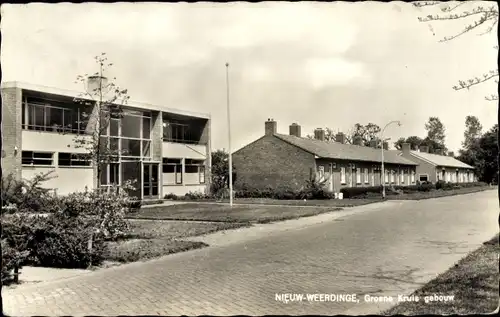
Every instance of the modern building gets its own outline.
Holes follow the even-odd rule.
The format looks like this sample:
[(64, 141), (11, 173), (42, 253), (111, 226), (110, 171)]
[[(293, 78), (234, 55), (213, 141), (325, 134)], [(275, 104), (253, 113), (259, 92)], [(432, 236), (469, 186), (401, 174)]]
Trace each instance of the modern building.
[(403, 157), (418, 164), (416, 171), (418, 181), (428, 181), (434, 183), (438, 181), (442, 181), (454, 183), (458, 183), (473, 182), (477, 181), (473, 167), (460, 161), (453, 157), (453, 153), (451, 151), (447, 156), (443, 150), (438, 150), (437, 153), (429, 153), (429, 148), (426, 146), (420, 146), (419, 151), (412, 151), (409, 144), (403, 144), (401, 153)]
[[(112, 184), (120, 186), (128, 180), (135, 181), (133, 195), (142, 199), (158, 199), (169, 193), (181, 195), (191, 191), (205, 192), (209, 189), (210, 152), (210, 115), (195, 113), (137, 102), (127, 101), (120, 116), (112, 117), (101, 135), (101, 144), (109, 150), (115, 150), (116, 156), (111, 162), (102, 165), (101, 186), (108, 189)], [(93, 132), (92, 118), (96, 113), (95, 102), (84, 105), (75, 101), (81, 93), (18, 82), (7, 82), (2, 84), (2, 166), (4, 175), (11, 173), (18, 179), (31, 179), (36, 174), (53, 170), (55, 177), (43, 185), (54, 190), (60, 195), (97, 187), (96, 168), (87, 155), (88, 150), (78, 145), (78, 139), (88, 139)], [(89, 91), (98, 85), (99, 77), (90, 77), (87, 84)]]
[[(344, 187), (361, 187), (381, 185), (381, 172), (382, 152), (373, 141), (372, 147), (364, 146), (358, 139), (355, 145), (345, 143), (345, 135), (341, 133), (337, 134), (335, 142), (325, 141), (325, 130), (316, 128), (314, 139), (302, 138), (300, 125), (294, 123), (289, 128), (289, 135), (277, 133), (277, 122), (269, 118), (265, 123), (265, 135), (233, 153), (233, 160), (237, 175), (235, 187), (263, 188), (283, 186), (296, 189), (300, 189), (313, 174), (319, 179), (326, 181), (327, 189), (332, 192), (337, 192)], [(409, 185), (416, 184), (416, 163), (401, 156), (399, 152), (384, 149), (385, 174), (384, 179), (386, 185)]]

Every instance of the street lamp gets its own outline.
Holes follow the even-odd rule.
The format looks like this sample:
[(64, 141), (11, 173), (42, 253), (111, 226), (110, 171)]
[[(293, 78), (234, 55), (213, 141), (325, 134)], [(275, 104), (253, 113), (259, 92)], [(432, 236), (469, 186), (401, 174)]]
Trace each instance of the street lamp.
[(232, 208), (233, 204), (233, 191), (232, 170), (232, 163), (231, 142), (231, 135), (230, 114), (229, 92), (229, 78), (228, 73), (229, 67), (229, 63), (225, 63), (226, 69), (226, 77), (227, 99), (227, 113), (228, 135), (228, 153), (229, 161), (228, 159), (229, 169), (229, 193), (230, 205)]
[(398, 126), (402, 126), (401, 122), (396, 120), (397, 121), (392, 121), (386, 124), (382, 130), (381, 131), (381, 138), (380, 136), (381, 142), (381, 175), (382, 191), (382, 195), (384, 200), (386, 196), (385, 187), (385, 178), (384, 159), (384, 143), (385, 141), (391, 139), (384, 139), (383, 136), (385, 129), (390, 125), (394, 123), (398, 124)]

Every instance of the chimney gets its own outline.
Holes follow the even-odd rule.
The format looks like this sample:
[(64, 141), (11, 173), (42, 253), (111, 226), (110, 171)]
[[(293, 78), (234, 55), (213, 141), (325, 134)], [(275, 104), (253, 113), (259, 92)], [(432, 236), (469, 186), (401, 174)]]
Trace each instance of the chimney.
[(316, 130), (315, 128), (314, 134), (314, 138), (317, 140), (324, 141), (325, 139), (325, 131), (321, 128), (317, 128)]
[(337, 134), (335, 138), (337, 143), (338, 142), (344, 144), (345, 142), (345, 137), (344, 133), (340, 132), (338, 133)]
[(411, 147), (410, 143), (403, 143), (402, 146), (402, 152), (405, 154), (409, 154), (411, 149)]
[(268, 119), (265, 123), (265, 135), (272, 135), (277, 133), (277, 122), (272, 119)]
[(373, 148), (377, 148), (378, 141), (376, 139), (372, 139), (371, 141), (370, 139), (370, 147)]
[(363, 146), (363, 141), (362, 137), (359, 136), (355, 136), (353, 139), (353, 144), (359, 146)]
[(429, 148), (428, 146), (420, 145), (420, 152), (427, 153), (428, 153)]
[(449, 153), (448, 151), (448, 156), (453, 157), (454, 157), (454, 153), (455, 152), (451, 151)]
[(296, 123), (293, 123), (293, 124), (289, 126), (289, 133), (291, 136), (295, 136), (300, 138), (301, 136), (301, 126)]
[(385, 142), (384, 140), (383, 145), (384, 150), (388, 150), (389, 146), (388, 142), (386, 140)]
[(106, 77), (96, 76), (89, 76), (87, 79), (87, 91), (91, 94), (99, 94), (99, 91), (100, 87), (103, 95), (108, 91), (107, 86), (108, 80)]

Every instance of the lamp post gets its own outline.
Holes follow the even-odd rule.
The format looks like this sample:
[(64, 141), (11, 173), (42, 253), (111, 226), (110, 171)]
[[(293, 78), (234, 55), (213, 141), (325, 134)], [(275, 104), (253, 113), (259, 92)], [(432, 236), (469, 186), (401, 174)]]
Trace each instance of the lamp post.
[(233, 196), (232, 165), (231, 140), (231, 135), (230, 114), (229, 89), (229, 76), (228, 78), (229, 63), (226, 62), (225, 67), (226, 65), (226, 77), (227, 99), (227, 114), (228, 136), (228, 150), (229, 178), (229, 193), (230, 205), (232, 208), (233, 204)]
[(381, 131), (381, 138), (380, 136), (381, 142), (381, 176), (382, 190), (382, 194), (384, 200), (386, 196), (385, 187), (385, 178), (384, 159), (384, 142), (386, 141), (383, 137), (384, 132), (386, 128), (390, 125), (397, 122), (398, 126), (401, 126), (401, 122), (396, 120), (397, 121), (392, 121), (386, 124), (382, 130)]

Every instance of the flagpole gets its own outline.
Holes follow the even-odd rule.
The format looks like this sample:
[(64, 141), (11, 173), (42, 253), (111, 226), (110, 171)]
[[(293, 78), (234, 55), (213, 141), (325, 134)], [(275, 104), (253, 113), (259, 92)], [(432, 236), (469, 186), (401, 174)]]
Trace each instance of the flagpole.
[(228, 74), (229, 70), (229, 63), (226, 63), (226, 77), (227, 99), (227, 115), (228, 137), (228, 141), (229, 171), (229, 193), (230, 205), (232, 208), (233, 204), (233, 196), (232, 163), (231, 141), (231, 134), (230, 113), (229, 91), (229, 78)]

